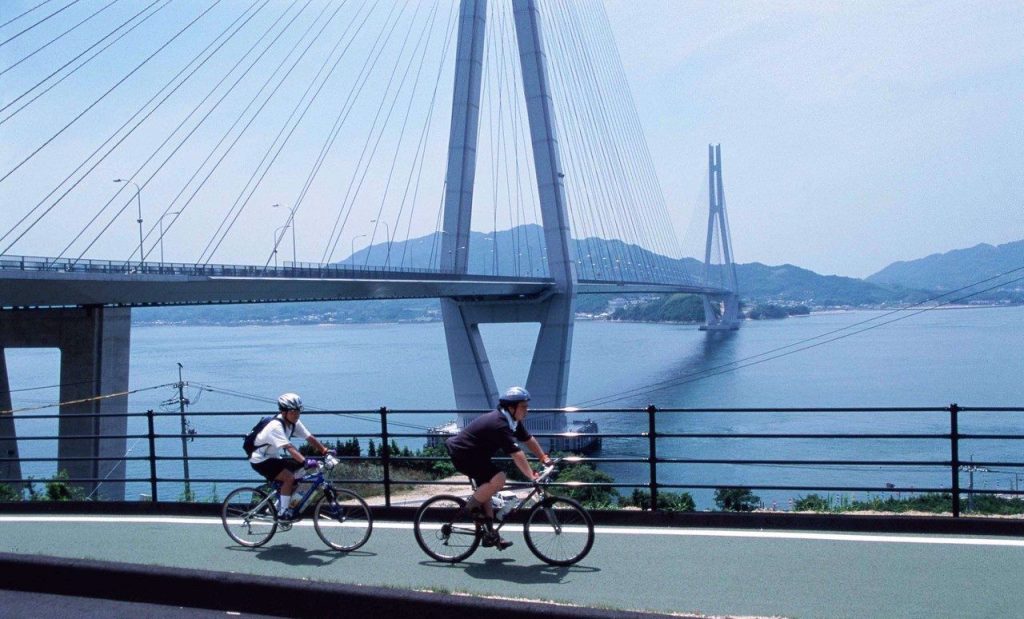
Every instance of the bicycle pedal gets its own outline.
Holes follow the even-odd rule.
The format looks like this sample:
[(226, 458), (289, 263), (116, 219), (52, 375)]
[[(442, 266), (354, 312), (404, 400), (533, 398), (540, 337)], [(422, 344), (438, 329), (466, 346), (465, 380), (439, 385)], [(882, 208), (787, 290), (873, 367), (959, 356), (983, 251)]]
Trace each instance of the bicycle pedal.
[(291, 522), (287, 522), (279, 521), (278, 525), (279, 531), (284, 532), (288, 531), (292, 528), (292, 524)]

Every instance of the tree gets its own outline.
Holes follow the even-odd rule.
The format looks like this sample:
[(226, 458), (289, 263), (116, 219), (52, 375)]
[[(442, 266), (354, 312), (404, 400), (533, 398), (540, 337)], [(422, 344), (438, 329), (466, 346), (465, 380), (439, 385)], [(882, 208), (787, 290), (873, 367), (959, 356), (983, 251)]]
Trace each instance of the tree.
[[(690, 512), (696, 511), (695, 501), (690, 493), (685, 492), (681, 493), (659, 492), (657, 496), (657, 509), (667, 511)], [(651, 510), (651, 496), (649, 491), (637, 488), (633, 490), (632, 495), (628, 498), (623, 498), (621, 504), (625, 506), (636, 506), (643, 510)]]
[[(577, 500), (587, 507), (598, 508), (614, 506), (618, 499), (618, 492), (615, 488), (600, 486), (582, 486), (563, 489), (566, 495)], [(563, 468), (557, 473), (557, 481), (562, 483), (569, 482), (596, 483), (614, 483), (614, 478), (608, 474), (598, 470), (592, 465), (588, 463), (580, 463)]]
[(752, 493), (749, 488), (743, 488), (739, 487), (735, 488), (717, 488), (714, 495), (715, 504), (721, 511), (730, 511), (747, 512), (752, 511), (757, 507), (760, 502), (760, 498)]

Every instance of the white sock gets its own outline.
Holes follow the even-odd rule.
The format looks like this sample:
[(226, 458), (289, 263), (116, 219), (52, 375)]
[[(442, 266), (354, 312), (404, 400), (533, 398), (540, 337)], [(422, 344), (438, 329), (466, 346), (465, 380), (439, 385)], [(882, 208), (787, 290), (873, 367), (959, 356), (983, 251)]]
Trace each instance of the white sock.
[(283, 514), (288, 507), (290, 503), (291, 499), (291, 495), (280, 495), (279, 501), (278, 514)]

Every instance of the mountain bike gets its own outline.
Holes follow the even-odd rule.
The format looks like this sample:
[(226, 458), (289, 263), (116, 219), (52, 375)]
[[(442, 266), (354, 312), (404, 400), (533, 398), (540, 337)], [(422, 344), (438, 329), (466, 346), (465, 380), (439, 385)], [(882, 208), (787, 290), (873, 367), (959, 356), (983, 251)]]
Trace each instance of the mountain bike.
[[(594, 526), (591, 516), (578, 502), (570, 498), (550, 494), (547, 487), (560, 459), (547, 466), (538, 478), (533, 481), (533, 489), (526, 498), (496, 512), (493, 526), (496, 533), (518, 512), (527, 510), (523, 521), (523, 532), (527, 547), (541, 560), (551, 565), (564, 566), (575, 564), (588, 554), (594, 542)], [(452, 495), (437, 495), (424, 502), (416, 513), (414, 523), (415, 538), (426, 554), (438, 561), (457, 563), (469, 557), (478, 548), (486, 533), (485, 525), (468, 512), (466, 499)]]
[(275, 481), (268, 486), (239, 488), (228, 494), (222, 505), (221, 517), (224, 528), (233, 541), (247, 547), (258, 547), (267, 543), (279, 529), (283, 531), (290, 529), (292, 524), (300, 520), (309, 506), (313, 506), (312, 517), (315, 530), (323, 542), (331, 548), (346, 552), (355, 550), (365, 544), (372, 531), (372, 517), (365, 500), (354, 491), (334, 487), (327, 474), (340, 462), (333, 455), (327, 455), (324, 459), (318, 460), (316, 469), (297, 479), (298, 488), (308, 487), (293, 507), (295, 518), (286, 522), (279, 518), (277, 510), (281, 482)]

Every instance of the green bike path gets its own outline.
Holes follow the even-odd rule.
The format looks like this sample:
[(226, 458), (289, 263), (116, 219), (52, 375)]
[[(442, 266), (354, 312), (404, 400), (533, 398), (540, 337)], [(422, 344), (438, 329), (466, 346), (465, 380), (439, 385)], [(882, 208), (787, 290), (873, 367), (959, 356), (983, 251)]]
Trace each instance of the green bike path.
[(373, 534), (366, 546), (347, 555), (327, 549), (305, 521), (276, 536), (262, 549), (240, 548), (227, 537), (217, 518), (197, 517), (0, 515), (0, 552), (101, 560), (261, 575), (276, 575), (320, 581), (558, 602), (591, 607), (732, 616), (811, 617), (1010, 617), (1024, 614), (1024, 538), (968, 536), (849, 534), (845, 533), (616, 527), (599, 525), (593, 551), (575, 567), (549, 567), (532, 555), (514, 525), (505, 530), (516, 545), (504, 552), (481, 548), (464, 563), (451, 565), (434, 562), (418, 548), (408, 522), (375, 522)]

